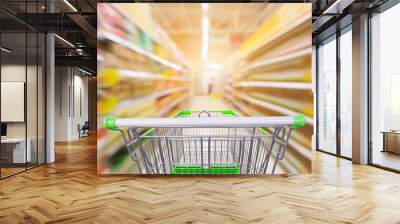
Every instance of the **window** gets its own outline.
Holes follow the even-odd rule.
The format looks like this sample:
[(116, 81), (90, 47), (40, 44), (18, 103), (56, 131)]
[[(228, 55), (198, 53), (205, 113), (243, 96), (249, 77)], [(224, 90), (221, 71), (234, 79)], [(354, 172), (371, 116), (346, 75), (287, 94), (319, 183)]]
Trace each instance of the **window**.
[[(0, 17), (10, 22), (0, 24), (0, 45), (1, 49), (0, 56), (0, 102), (0, 118), (2, 130), (2, 137), (0, 147), (0, 178), (4, 178), (37, 166), (41, 164), (45, 163), (45, 60), (46, 56), (45, 49), (45, 34), (27, 26), (22, 22), (17, 20), (4, 12), (0, 12)], [(5, 2), (1, 1), (0, 6), (9, 6), (13, 8), (18, 7), (21, 14), (26, 13), (37, 13), (41, 12), (44, 1), (36, 1), (27, 3), (26, 1), (11, 1)]]
[(340, 104), (340, 155), (345, 157), (352, 158), (352, 38), (351, 25), (341, 33), (340, 40)]
[(318, 50), (318, 116), (318, 149), (324, 151), (332, 153), (336, 153), (336, 74), (336, 35), (325, 43), (319, 45)]
[(396, 28), (400, 19), (400, 4), (399, 4), (379, 14), (375, 14), (371, 20), (371, 35), (372, 44), (371, 53), (372, 66), (371, 77), (371, 97), (370, 102), (371, 106), (370, 117), (372, 123), (370, 127), (372, 146), (370, 155), (370, 159), (373, 164), (397, 170), (400, 170), (400, 107), (398, 97), (400, 94), (400, 66), (398, 52), (400, 52), (400, 46), (398, 42), (400, 39), (400, 32)]

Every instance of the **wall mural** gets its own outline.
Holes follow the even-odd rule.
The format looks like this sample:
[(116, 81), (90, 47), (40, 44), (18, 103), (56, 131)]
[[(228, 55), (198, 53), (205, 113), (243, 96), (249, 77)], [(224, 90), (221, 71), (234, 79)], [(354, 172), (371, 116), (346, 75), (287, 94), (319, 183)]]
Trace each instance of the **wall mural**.
[(185, 3), (164, 4), (148, 3), (98, 3), (98, 91), (98, 131), (97, 135), (98, 174), (250, 174), (254, 175), (303, 173), (311, 171), (311, 141), (313, 130), (313, 99), (311, 65), (311, 4), (267, 3), (191, 4)]

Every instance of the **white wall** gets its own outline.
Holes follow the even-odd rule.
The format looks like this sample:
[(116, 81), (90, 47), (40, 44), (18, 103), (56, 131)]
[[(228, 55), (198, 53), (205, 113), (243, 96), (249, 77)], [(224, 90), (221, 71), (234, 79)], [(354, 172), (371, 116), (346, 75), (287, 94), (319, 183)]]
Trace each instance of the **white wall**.
[[(1, 65), (1, 81), (11, 81), (26, 82), (25, 78), (26, 74), (26, 68), (28, 73), (29, 74), (36, 73), (36, 67), (31, 66), (25, 67), (25, 63), (24, 65), (12, 64), (7, 65)], [(25, 122), (7, 122), (7, 137), (25, 137)], [(27, 102), (28, 104), (34, 101), (32, 98), (36, 98), (36, 89), (28, 88), (27, 91), (28, 91), (27, 96), (28, 97)], [(28, 122), (35, 121), (35, 124), (28, 124), (28, 129), (32, 128), (36, 129), (36, 113), (28, 113)], [(36, 85), (36, 81), (29, 80), (29, 85)], [(28, 130), (28, 138), (31, 132)], [(36, 102), (35, 105), (29, 105), (36, 107)], [(0, 109), (4, 110), (7, 108), (2, 108)], [(34, 92), (30, 93), (30, 91), (31, 90)]]
[(65, 67), (56, 67), (55, 72), (55, 141), (68, 141), (68, 123), (69, 110), (68, 112), (69, 104), (69, 96), (68, 96), (70, 80), (69, 73), (69, 68)]
[(78, 124), (83, 125), (88, 119), (88, 79), (77, 69), (69, 67), (56, 67), (56, 78), (55, 109), (56, 129), (55, 140), (58, 141), (68, 141), (76, 139), (79, 137), (78, 128)]
[[(12, 81), (25, 82), (26, 69), (25, 64), (23, 65), (17, 65), (19, 64), (14, 65), (10, 64), (11, 65), (2, 65), (1, 68), (1, 81)], [(25, 137), (25, 122), (10, 122), (12, 123), (7, 123), (7, 136), (10, 137)], [(5, 110), (7, 108), (1, 108), (1, 110)]]
[(70, 96), (74, 99), (74, 108), (72, 108), (72, 112), (71, 127), (72, 127), (70, 135), (71, 135), (73, 139), (79, 137), (78, 128), (77, 129), (78, 124), (83, 125), (85, 121), (88, 121), (88, 81), (87, 77), (82, 77), (80, 72), (77, 76), (75, 72), (74, 79), (74, 90), (73, 92), (74, 96)]

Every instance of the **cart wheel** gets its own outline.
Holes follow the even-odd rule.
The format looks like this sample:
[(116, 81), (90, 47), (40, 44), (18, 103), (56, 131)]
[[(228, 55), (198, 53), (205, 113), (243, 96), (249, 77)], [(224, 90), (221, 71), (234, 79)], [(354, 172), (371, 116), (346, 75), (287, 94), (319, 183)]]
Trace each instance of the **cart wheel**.
[(212, 117), (211, 116), (210, 112), (209, 112), (205, 110), (201, 111), (198, 115), (198, 117), (202, 117), (200, 116), (204, 113), (208, 115), (208, 117)]

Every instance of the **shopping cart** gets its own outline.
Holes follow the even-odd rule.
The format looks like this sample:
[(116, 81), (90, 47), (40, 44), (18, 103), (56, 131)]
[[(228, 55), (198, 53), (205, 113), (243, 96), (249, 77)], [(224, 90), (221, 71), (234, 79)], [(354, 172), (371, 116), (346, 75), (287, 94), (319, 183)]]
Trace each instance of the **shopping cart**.
[[(104, 127), (111, 130), (118, 130), (122, 135), (132, 160), (136, 163), (140, 174), (261, 174), (274, 173), (279, 160), (283, 159), (290, 135), (293, 129), (305, 126), (305, 115), (270, 117), (239, 117), (234, 112), (227, 110), (219, 111), (182, 111), (172, 118), (121, 118), (117, 119), (110, 117), (104, 119)], [(147, 129), (144, 133), (140, 134), (141, 131)]]

